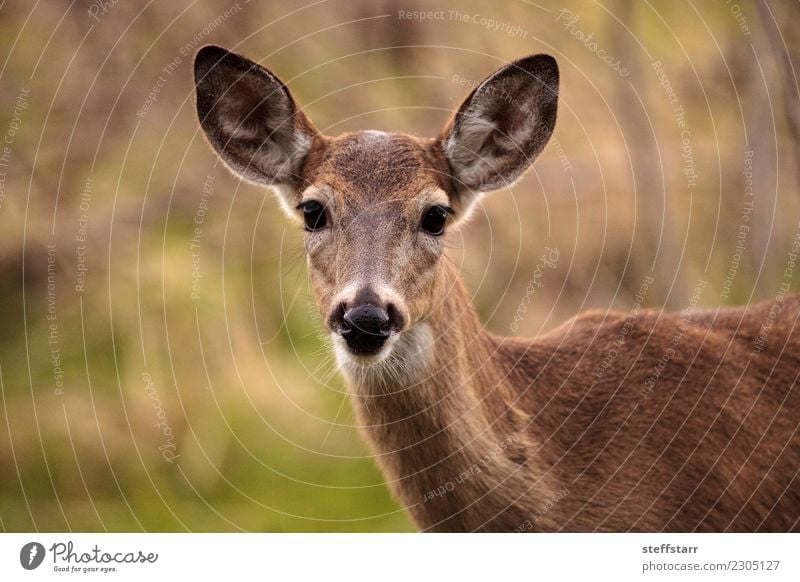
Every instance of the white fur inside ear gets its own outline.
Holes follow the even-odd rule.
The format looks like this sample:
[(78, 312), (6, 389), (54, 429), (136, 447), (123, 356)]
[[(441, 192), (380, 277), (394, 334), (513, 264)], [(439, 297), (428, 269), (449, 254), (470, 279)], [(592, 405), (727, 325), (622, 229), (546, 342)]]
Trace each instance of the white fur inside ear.
[[(290, 177), (293, 170), (300, 167), (302, 161), (307, 155), (311, 147), (313, 140), (310, 136), (304, 134), (296, 131), (292, 127), (291, 134), (284, 137), (281, 145), (280, 154), (283, 159), (283, 164), (279, 167), (278, 174), (279, 177)], [(280, 132), (276, 132), (276, 139), (281, 139)], [(292, 123), (287, 120), (286, 124)]]
[(491, 76), (479, 86), (461, 106), (444, 140), (443, 148), (456, 180), (456, 189), (487, 192), (512, 185), (522, 176), (548, 141), (555, 126), (558, 90), (558, 69), (554, 59), (545, 55), (534, 55), (510, 64)]
[[(480, 150), (491, 134), (497, 130), (497, 126), (481, 115), (480, 109), (476, 106), (470, 116), (463, 119), (459, 131), (451, 134), (444, 143), (444, 151), (455, 173), (455, 178), (463, 184), (473, 184), (483, 182), (486, 175), (494, 170), (496, 161), (492, 158), (485, 158), (480, 155)], [(456, 219), (453, 223), (453, 228), (459, 228), (469, 220), (472, 215), (478, 201), (484, 196), (481, 191), (465, 190), (459, 197)]]
[(482, 177), (492, 170), (494, 159), (481, 156), (481, 150), (493, 132), (497, 131), (497, 125), (487, 119), (478, 107), (474, 107), (463, 117), (457, 130), (450, 135), (444, 145), (445, 153), (455, 171), (457, 179), (465, 184), (472, 184), (482, 182)]
[(270, 184), (293, 181), (312, 145), (314, 136), (304, 124), (296, 122), (294, 105), (288, 90), (282, 88), (276, 79), (262, 72), (243, 75), (228, 72), (220, 82), (224, 87), (204, 90), (215, 99), (214, 107), (203, 121), (203, 127), (216, 151), (234, 172), (249, 181), (264, 184)]
[(310, 149), (312, 141), (309, 137), (297, 132), (292, 133), (276, 131), (258, 150), (254, 157), (254, 162), (266, 172), (274, 175), (274, 180), (279, 182), (291, 180), (293, 170), (298, 167)]
[[(296, 132), (292, 135), (286, 136), (277, 134), (266, 140), (256, 149), (251, 154), (243, 156), (234, 156), (225, 151), (219, 152), (219, 157), (227, 168), (236, 176), (248, 182), (259, 185), (280, 186), (275, 182), (290, 182), (293, 177), (293, 170), (299, 166), (310, 149), (313, 139), (308, 136)], [(250, 135), (251, 131), (245, 128), (241, 128), (234, 133), (237, 139), (242, 136)], [(232, 142), (234, 138), (226, 137), (225, 142)]]
[[(531, 140), (536, 129), (536, 116), (532, 115), (509, 134), (503, 133), (496, 123), (489, 119), (490, 113), (485, 109), (477, 105), (472, 105), (465, 112), (457, 129), (447, 139), (444, 145), (444, 149), (459, 181), (471, 189), (478, 185), (488, 185), (485, 189), (489, 190), (512, 185), (521, 175), (523, 170), (532, 160), (522, 163), (523, 168), (511, 170), (509, 177), (509, 157), (518, 157), (525, 161), (524, 145)], [(497, 178), (504, 175), (510, 178), (505, 180)], [(485, 147), (490, 142), (495, 146), (490, 148)], [(478, 199), (474, 197), (472, 204)]]

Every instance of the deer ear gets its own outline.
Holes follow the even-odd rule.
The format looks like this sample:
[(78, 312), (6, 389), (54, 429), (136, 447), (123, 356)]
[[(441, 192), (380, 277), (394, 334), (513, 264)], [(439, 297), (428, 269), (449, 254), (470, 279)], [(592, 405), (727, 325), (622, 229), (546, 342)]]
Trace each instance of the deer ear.
[(514, 62), (499, 70), (475, 88), (439, 136), (458, 191), (470, 191), (474, 194), (494, 190), (511, 184), (523, 174), (547, 143), (555, 127), (559, 85), (559, 71), (555, 59), (548, 55), (534, 55)]
[(303, 163), (314, 139), (318, 134), (313, 125), (298, 107), (290, 93), (281, 81), (266, 69), (243, 57), (216, 46), (205, 46), (197, 53), (194, 71), (197, 101), (197, 110), (201, 125), (211, 144), (226, 164), (240, 177), (259, 184), (298, 186)]

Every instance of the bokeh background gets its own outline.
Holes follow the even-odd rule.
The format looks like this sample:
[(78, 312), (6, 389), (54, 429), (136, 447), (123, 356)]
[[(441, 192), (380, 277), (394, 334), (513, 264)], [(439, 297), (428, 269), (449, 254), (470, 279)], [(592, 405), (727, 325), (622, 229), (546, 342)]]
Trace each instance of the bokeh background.
[[(555, 55), (561, 66), (561, 104), (555, 136), (527, 177), (511, 189), (488, 195), (472, 223), (448, 242), (487, 327), (498, 334), (540, 335), (585, 308), (629, 310), (647, 277), (655, 281), (640, 298), (648, 308), (686, 308), (699, 281), (706, 282), (698, 301), (703, 306), (738, 305), (777, 295), (800, 227), (800, 109), (798, 75), (800, 5), (795, 1), (636, 2), (629, 0), (582, 2), (379, 0), (135, 2), (131, 0), (0, 2), (0, 423), (0, 529), (7, 531), (408, 531), (413, 526), (391, 496), (357, 432), (341, 379), (336, 375), (309, 292), (300, 229), (287, 223), (267, 190), (238, 182), (219, 164), (199, 133), (193, 105), (192, 58), (198, 47), (213, 42), (246, 55), (279, 74), (325, 133), (368, 128), (434, 135), (475, 83), (509, 60), (541, 51)], [(545, 248), (558, 249), (558, 264), (541, 269)], [(414, 11), (438, 11), (423, 20)]]

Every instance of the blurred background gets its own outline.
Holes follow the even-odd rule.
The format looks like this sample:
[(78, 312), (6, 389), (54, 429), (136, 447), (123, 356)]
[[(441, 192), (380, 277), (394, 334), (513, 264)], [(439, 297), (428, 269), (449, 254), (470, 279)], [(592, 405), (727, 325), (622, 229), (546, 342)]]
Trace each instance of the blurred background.
[[(561, 102), (555, 135), (528, 176), (512, 188), (486, 197), (474, 220), (448, 243), (485, 323), (495, 333), (535, 336), (586, 308), (685, 308), (696, 295), (701, 306), (738, 305), (768, 298), (799, 285), (791, 270), (792, 241), (800, 235), (800, 109), (798, 75), (800, 5), (793, 0), (641, 3), (627, 0), (580, 2), (385, 0), (142, 2), (123, 0), (5, 1), (0, 4), (0, 490), (0, 529), (7, 531), (408, 531), (414, 528), (391, 496), (356, 429), (342, 381), (335, 372), (310, 295), (299, 228), (286, 223), (269, 191), (237, 181), (218, 163), (199, 131), (193, 103), (192, 57), (200, 45), (218, 43), (265, 65), (283, 79), (320, 128), (330, 134), (368, 128), (433, 136), (476, 83), (510, 60), (541, 51), (555, 55), (561, 66)], [(558, 261), (542, 267), (546, 249), (557, 250)]]

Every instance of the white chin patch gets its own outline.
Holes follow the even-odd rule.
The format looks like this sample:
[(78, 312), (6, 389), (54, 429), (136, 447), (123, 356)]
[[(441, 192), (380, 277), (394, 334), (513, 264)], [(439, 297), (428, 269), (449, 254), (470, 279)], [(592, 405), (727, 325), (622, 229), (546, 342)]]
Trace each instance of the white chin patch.
[(351, 368), (366, 368), (378, 365), (389, 357), (392, 351), (394, 344), (398, 341), (400, 334), (393, 333), (386, 341), (379, 352), (373, 355), (360, 355), (354, 354), (350, 351), (344, 338), (338, 333), (331, 333), (336, 359), (340, 369)]
[(339, 369), (349, 380), (358, 383), (373, 381), (399, 383), (416, 383), (423, 379), (428, 368), (433, 340), (431, 330), (427, 324), (418, 324), (401, 333), (393, 333), (378, 353), (372, 356), (361, 356), (353, 354), (348, 348), (345, 340), (339, 334), (331, 333), (335, 355)]

